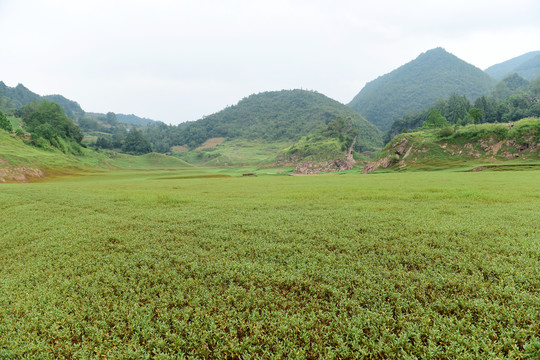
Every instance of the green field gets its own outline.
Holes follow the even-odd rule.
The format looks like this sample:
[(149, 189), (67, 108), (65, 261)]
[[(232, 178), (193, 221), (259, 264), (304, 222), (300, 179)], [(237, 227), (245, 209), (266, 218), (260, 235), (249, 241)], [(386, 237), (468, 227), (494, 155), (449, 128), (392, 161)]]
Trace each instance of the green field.
[(235, 173), (187, 169), (176, 171), (121, 171), (75, 178), (67, 177), (40, 183), (0, 185), (0, 353), (0, 359), (98, 359), (253, 358), (328, 359), (366, 358), (371, 359), (540, 359), (540, 171), (402, 173), (398, 174), (242, 177)]
[(174, 154), (175, 156), (184, 160), (192, 164), (207, 166), (250, 166), (262, 164), (269, 164), (276, 161), (276, 156), (284, 149), (290, 146), (292, 142), (275, 142), (269, 143), (261, 141), (250, 141), (239, 139), (228, 140), (220, 144), (213, 148), (206, 149), (199, 151), (192, 151)]

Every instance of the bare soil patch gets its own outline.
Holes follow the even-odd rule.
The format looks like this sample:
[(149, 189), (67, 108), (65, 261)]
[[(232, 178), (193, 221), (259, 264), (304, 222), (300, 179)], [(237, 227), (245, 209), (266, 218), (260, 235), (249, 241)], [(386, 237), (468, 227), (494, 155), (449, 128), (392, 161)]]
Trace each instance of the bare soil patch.
[(205, 149), (214, 148), (218, 145), (222, 143), (225, 139), (224, 137), (217, 137), (215, 138), (211, 138), (205, 141), (202, 145), (195, 149), (195, 151), (199, 151)]
[(174, 146), (172, 147), (171, 148), (172, 152), (181, 153), (187, 152), (190, 150), (185, 146)]
[(7, 182), (27, 182), (33, 178), (42, 178), (46, 175), (42, 171), (36, 168), (28, 167), (22, 167), (12, 168), (7, 167), (3, 168), (0, 168), (0, 182), (6, 183)]

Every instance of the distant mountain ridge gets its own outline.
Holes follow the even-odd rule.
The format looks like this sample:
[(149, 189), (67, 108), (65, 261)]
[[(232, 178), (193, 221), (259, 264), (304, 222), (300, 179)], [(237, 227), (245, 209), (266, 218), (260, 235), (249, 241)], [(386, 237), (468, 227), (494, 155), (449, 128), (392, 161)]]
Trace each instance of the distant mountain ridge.
[(55, 102), (63, 108), (67, 116), (75, 119), (84, 115), (84, 111), (77, 102), (68, 99), (61, 95), (50, 95), (42, 96), (35, 93), (30, 90), (20, 83), (15, 87), (10, 87), (0, 80), (0, 98), (3, 100), (0, 109), (9, 110), (18, 109), (33, 102), (46, 100), (51, 102)]
[(416, 112), (430, 106), (440, 99), (448, 97), (453, 94), (463, 95), (472, 100), (489, 92), (495, 85), (496, 81), (480, 69), (447, 52), (442, 48), (435, 48), (419, 55), (416, 59), (368, 83), (353, 99), (348, 105), (358, 112), (382, 131), (387, 131), (395, 120), (411, 112)]
[[(157, 123), (157, 121), (147, 118), (137, 116), (133, 114), (129, 114), (129, 115), (119, 113), (115, 113), (118, 122), (128, 124), (139, 125), (144, 126), (151, 125)], [(106, 114), (100, 113), (88, 113), (88, 114), (96, 116), (102, 116), (100, 117), (106, 116)]]
[(485, 72), (496, 79), (501, 80), (505, 77), (513, 73), (516, 73), (522, 77), (530, 81), (534, 80), (536, 77), (540, 76), (540, 51), (534, 51), (516, 57), (501, 63), (493, 65), (486, 69)]
[[(77, 120), (85, 115), (86, 113), (78, 103), (61, 95), (48, 95), (42, 96), (35, 93), (30, 90), (20, 83), (15, 87), (9, 87), (2, 81), (0, 81), (0, 110), (11, 112), (24, 106), (36, 101), (41, 101), (45, 100), (56, 103), (63, 108), (67, 116)], [(142, 118), (132, 114), (128, 115), (120, 114), (116, 114), (118, 121), (124, 123), (136, 125), (147, 125), (155, 123), (156, 121), (146, 118)], [(106, 114), (92, 113), (88, 114), (104, 116)]]

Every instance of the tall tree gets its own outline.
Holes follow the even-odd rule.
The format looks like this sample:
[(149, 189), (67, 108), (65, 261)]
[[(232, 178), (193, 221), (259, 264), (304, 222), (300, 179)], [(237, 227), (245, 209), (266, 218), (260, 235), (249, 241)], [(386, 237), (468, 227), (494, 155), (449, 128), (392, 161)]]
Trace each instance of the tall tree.
[(481, 123), (484, 115), (483, 110), (478, 108), (473, 107), (473, 108), (470, 109), (469, 114), (473, 120), (474, 123), (477, 124)]
[(450, 125), (446, 118), (436, 109), (433, 109), (430, 113), (428, 120), (424, 121), (422, 125), (422, 127), (426, 129), (441, 128), (445, 126), (449, 126)]
[(9, 132), (12, 132), (13, 130), (11, 123), (4, 113), (0, 111), (0, 129), (3, 129)]
[(116, 125), (118, 122), (116, 114), (112, 112), (108, 112), (105, 118), (107, 123), (111, 125)]
[(127, 135), (122, 148), (123, 152), (139, 155), (148, 153), (152, 151), (152, 147), (150, 143), (146, 137), (139, 131), (135, 129), (131, 129)]
[(62, 138), (75, 141), (76, 143), (81, 144), (83, 136), (78, 126), (73, 123), (73, 120), (65, 115), (64, 111), (58, 104), (44, 100), (41, 102), (35, 102), (21, 108), (19, 112), (23, 120), (27, 130), (31, 133), (40, 137), (48, 136), (48, 140), (55, 138)]

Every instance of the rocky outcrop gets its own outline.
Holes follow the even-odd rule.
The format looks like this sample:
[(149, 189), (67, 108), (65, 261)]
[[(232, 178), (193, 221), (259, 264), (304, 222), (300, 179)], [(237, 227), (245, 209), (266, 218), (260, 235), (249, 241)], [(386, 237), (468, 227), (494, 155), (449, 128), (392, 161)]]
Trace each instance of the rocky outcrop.
[(398, 137), (385, 149), (385, 155), (374, 161), (367, 163), (362, 173), (370, 173), (376, 170), (395, 166), (396, 170), (402, 170), (414, 164), (429, 164), (435, 160), (448, 162), (455, 161), (463, 163), (463, 160), (484, 160), (488, 162), (500, 162), (518, 158), (526, 160), (540, 158), (540, 142), (538, 133), (525, 133), (517, 137), (505, 138), (495, 133), (487, 137), (476, 140), (454, 141), (443, 140), (435, 141), (413, 134), (405, 134)]
[(0, 182), (27, 182), (32, 179), (42, 178), (46, 175), (42, 171), (36, 168), (30, 167), (4, 167), (0, 169)]
[(357, 137), (355, 137), (351, 145), (346, 152), (344, 158), (340, 158), (324, 162), (304, 161), (296, 164), (293, 172), (296, 174), (300, 174), (304, 175), (315, 174), (323, 172), (336, 172), (348, 170), (352, 169), (356, 163), (353, 156), (353, 150), (357, 140)]
[(302, 174), (304, 175), (315, 174), (323, 172), (336, 172), (348, 170), (351, 170), (355, 164), (354, 159), (342, 158), (344, 159), (336, 159), (331, 161), (325, 162), (315, 162), (307, 161), (296, 164), (294, 171), (295, 174)]

